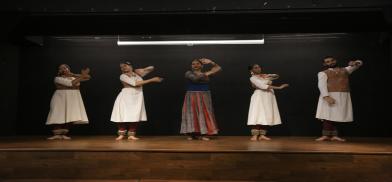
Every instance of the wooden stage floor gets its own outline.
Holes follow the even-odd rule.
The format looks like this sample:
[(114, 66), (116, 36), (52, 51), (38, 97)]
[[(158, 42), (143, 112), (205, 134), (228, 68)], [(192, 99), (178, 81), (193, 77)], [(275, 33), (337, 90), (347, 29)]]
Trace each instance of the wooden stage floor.
[(221, 136), (209, 141), (204, 141), (198, 140), (188, 141), (184, 136), (143, 136), (139, 141), (130, 141), (126, 140), (118, 141), (114, 140), (115, 136), (76, 136), (71, 140), (56, 140), (50, 141), (45, 139), (45, 137), (38, 137), (4, 137), (0, 138), (0, 151), (149, 151), (172, 152), (257, 152), (292, 153), (338, 153), (361, 154), (388, 154), (392, 155), (392, 138), (350, 138), (345, 142), (333, 142), (329, 141), (323, 142), (317, 142), (311, 137), (273, 137), (271, 141), (250, 141), (248, 136)]
[(282, 182), (301, 181), (316, 181), (320, 182), (339, 181), (345, 182), (350, 181), (392, 181), (392, 138), (347, 138), (348, 142), (317, 142), (311, 137), (275, 137), (270, 141), (250, 141), (248, 136), (220, 136), (210, 141), (202, 141), (198, 140), (188, 141), (184, 136), (143, 136), (137, 141), (115, 141), (115, 136), (74, 136), (72, 140), (63, 140), (49, 141), (42, 137), (0, 137), (0, 181), (9, 182), (45, 182), (50, 181), (111, 182), (133, 181), (146, 182), (225, 181), (235, 181), (239, 182), (252, 181)]

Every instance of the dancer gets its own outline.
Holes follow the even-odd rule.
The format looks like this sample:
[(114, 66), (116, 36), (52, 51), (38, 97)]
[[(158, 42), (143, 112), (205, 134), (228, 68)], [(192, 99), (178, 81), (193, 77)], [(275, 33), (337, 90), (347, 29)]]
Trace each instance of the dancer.
[(352, 104), (351, 100), (349, 82), (349, 75), (363, 64), (361, 60), (350, 61), (347, 67), (338, 67), (337, 60), (333, 57), (327, 56), (323, 61), (324, 70), (318, 73), (318, 87), (320, 91), (320, 95), (317, 108), (316, 118), (323, 122), (322, 136), (315, 141), (324, 141), (328, 140), (335, 141), (340, 141), (342, 142), (346, 140), (338, 136), (338, 131), (336, 127), (336, 122), (353, 122), (353, 117)]
[(254, 141), (261, 140), (270, 140), (270, 138), (266, 136), (267, 130), (267, 126), (277, 125), (281, 124), (281, 120), (275, 96), (274, 89), (281, 89), (285, 88), (289, 86), (288, 84), (283, 84), (279, 86), (273, 86), (271, 81), (279, 78), (279, 76), (275, 74), (262, 74), (262, 68), (259, 64), (255, 64), (248, 67), (248, 69), (252, 75), (250, 79), (252, 85), (255, 90), (251, 98), (250, 106), (248, 116), (248, 120), (247, 124), (251, 127), (251, 134), (252, 136), (250, 140)]
[(73, 74), (71, 71), (69, 66), (65, 64), (61, 64), (58, 68), (58, 74), (55, 78), (54, 81), (56, 89), (52, 97), (50, 105), (50, 110), (47, 119), (46, 125), (50, 125), (53, 126), (53, 136), (48, 138), (49, 140), (60, 139), (71, 139), (67, 134), (71, 125), (74, 124), (88, 124), (88, 120), (83, 101), (79, 90), (80, 82), (86, 81), (90, 79), (89, 68), (83, 69), (80, 74)]
[[(188, 81), (188, 84), (182, 110), (182, 118), (181, 129), (180, 133), (188, 135), (188, 140), (198, 139), (205, 140), (210, 140), (209, 136), (214, 135), (218, 133), (218, 128), (216, 122), (212, 104), (211, 95), (208, 84), (210, 80), (210, 77), (220, 71), (221, 71), (221, 67), (217, 64), (211, 60), (206, 58), (199, 59), (194, 59), (191, 65), (192, 71), (188, 71), (185, 73), (185, 77)], [(203, 65), (210, 65), (211, 69), (207, 71), (203, 72)]]
[(154, 77), (150, 79), (144, 80), (142, 78), (155, 69), (152, 65), (148, 67), (134, 70), (130, 62), (125, 62), (120, 64), (120, 68), (122, 72), (120, 79), (123, 85), (123, 89), (122, 90), (117, 97), (115, 101), (111, 117), (111, 121), (117, 123), (118, 129), (118, 136), (115, 140), (123, 140), (127, 135), (129, 140), (136, 140), (140, 139), (136, 137), (136, 132), (139, 122), (143, 121), (147, 121), (146, 111), (145, 109), (143, 91), (143, 85), (151, 83), (157, 83), (162, 82), (163, 79), (159, 77)]

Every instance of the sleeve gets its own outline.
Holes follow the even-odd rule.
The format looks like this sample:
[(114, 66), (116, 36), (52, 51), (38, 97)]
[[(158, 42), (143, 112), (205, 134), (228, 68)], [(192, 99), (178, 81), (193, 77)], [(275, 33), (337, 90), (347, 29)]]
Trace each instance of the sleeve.
[(277, 74), (268, 74), (268, 79), (271, 80), (275, 80), (279, 78), (279, 75)]
[(318, 89), (319, 87), (321, 97), (329, 96), (327, 85), (327, 81), (328, 79), (327, 75), (323, 72), (319, 72), (318, 75)]
[(54, 82), (61, 85), (69, 87), (70, 87), (74, 86), (72, 84), (72, 80), (61, 77), (55, 77)]
[(256, 88), (262, 89), (266, 90), (264, 89), (268, 89), (269, 85), (268, 85), (262, 81), (254, 77), (251, 77), (250, 80), (253, 85), (255, 85)]
[(143, 77), (145, 76), (154, 70), (154, 66), (147, 66), (149, 67), (139, 69), (135, 69), (134, 72), (136, 72), (139, 76)]
[(123, 73), (120, 77), (120, 80), (130, 85), (135, 87), (136, 85), (136, 78), (134, 77), (130, 77), (124, 74)]
[(360, 65), (349, 66), (345, 67), (345, 68), (349, 74), (350, 74), (356, 70), (362, 65), (362, 61), (355, 61), (360, 63), (358, 64)]

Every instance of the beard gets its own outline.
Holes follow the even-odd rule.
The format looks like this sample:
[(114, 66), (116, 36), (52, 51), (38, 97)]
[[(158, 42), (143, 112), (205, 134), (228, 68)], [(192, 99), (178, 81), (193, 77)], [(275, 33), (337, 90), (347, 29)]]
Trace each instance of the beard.
[(330, 68), (334, 68), (338, 67), (338, 64), (337, 63), (332, 65), (328, 65), (325, 67)]

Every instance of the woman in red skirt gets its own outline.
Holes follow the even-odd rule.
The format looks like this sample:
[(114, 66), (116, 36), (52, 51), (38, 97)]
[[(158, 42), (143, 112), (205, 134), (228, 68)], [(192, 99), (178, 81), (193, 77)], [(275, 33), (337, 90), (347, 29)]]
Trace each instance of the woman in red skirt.
[[(210, 79), (210, 76), (215, 74), (221, 70), (221, 67), (217, 64), (209, 59), (203, 58), (201, 59), (196, 59), (192, 61), (192, 71), (187, 71), (185, 74), (185, 78), (189, 80), (185, 97), (182, 112), (182, 118), (181, 129), (180, 133), (188, 135), (188, 140), (198, 139), (205, 140), (211, 139), (207, 136), (218, 134), (218, 130), (213, 110), (211, 96), (208, 84)], [(206, 71), (202, 71), (203, 65), (208, 65), (208, 64), (212, 66), (210, 70)]]

